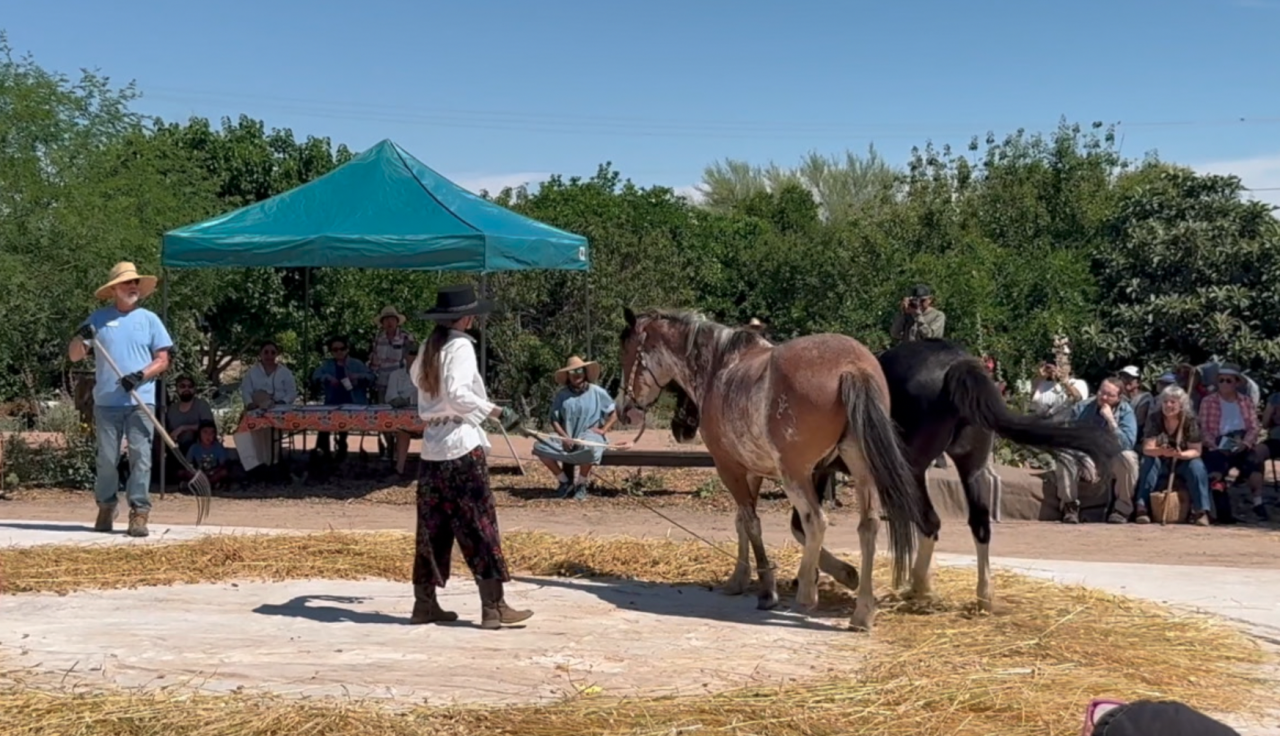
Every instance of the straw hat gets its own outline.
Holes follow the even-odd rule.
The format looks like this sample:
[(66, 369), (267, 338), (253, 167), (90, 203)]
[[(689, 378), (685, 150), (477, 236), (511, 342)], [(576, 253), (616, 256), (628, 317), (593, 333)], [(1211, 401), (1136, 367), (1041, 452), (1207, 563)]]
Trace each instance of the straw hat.
[(396, 317), (399, 325), (402, 325), (407, 318), (402, 314), (393, 306), (386, 306), (378, 314), (374, 321), (375, 325), (381, 326), (383, 319), (390, 316)]
[(565, 366), (555, 372), (555, 379), (557, 383), (562, 385), (566, 383), (569, 372), (580, 369), (585, 369), (586, 375), (588, 381), (594, 383), (598, 380), (600, 373), (600, 367), (598, 363), (594, 361), (584, 361), (578, 356), (571, 356)]
[(134, 263), (126, 261), (122, 261), (113, 266), (108, 276), (108, 281), (95, 291), (95, 296), (100, 300), (108, 300), (113, 298), (115, 285), (132, 280), (139, 280), (140, 298), (145, 298), (155, 291), (158, 279), (154, 276), (139, 274)]

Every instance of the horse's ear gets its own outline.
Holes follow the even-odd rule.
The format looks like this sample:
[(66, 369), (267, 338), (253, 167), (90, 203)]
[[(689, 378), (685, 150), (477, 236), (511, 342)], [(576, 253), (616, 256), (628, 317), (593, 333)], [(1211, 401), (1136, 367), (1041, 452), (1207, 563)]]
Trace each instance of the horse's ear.
[(628, 326), (632, 328), (635, 328), (637, 320), (635, 313), (630, 307), (624, 307), (624, 318)]

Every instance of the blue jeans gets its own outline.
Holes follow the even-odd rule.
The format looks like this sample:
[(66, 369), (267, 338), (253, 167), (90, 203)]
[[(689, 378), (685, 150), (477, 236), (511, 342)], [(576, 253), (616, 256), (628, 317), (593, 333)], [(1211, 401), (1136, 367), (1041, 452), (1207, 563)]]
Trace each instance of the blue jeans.
[[(1178, 460), (1174, 473), (1182, 480), (1191, 496), (1193, 509), (1200, 511), (1209, 511), (1211, 502), (1208, 481), (1208, 473), (1201, 457), (1189, 460)], [(1169, 464), (1172, 459), (1143, 456), (1139, 474), (1138, 500), (1143, 506), (1150, 510), (1150, 498), (1153, 491), (1167, 486), (1169, 475)]]
[(150, 512), (151, 504), (149, 493), (152, 459), (151, 451), (154, 426), (140, 408), (133, 406), (94, 406), (94, 416), (97, 445), (95, 494), (98, 504), (115, 505), (119, 489), (119, 475), (117, 470), (121, 449), (122, 438), (128, 441), (128, 460), (130, 470), (125, 490), (128, 503), (131, 509)]

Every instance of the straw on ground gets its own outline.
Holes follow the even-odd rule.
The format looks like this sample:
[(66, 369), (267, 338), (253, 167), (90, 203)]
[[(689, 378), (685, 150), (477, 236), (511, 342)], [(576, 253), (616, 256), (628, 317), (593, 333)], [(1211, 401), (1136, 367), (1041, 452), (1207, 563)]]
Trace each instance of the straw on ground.
[[(437, 709), (393, 713), (372, 704), (288, 700), (282, 697), (202, 695), (176, 689), (142, 692), (46, 692), (23, 684), (23, 673), (7, 673), (14, 685), (0, 692), (0, 731), (7, 734), (265, 736), (304, 734), (445, 734), (488, 735), (732, 733), (793, 735), (1064, 734), (1077, 732), (1083, 702), (1094, 696), (1177, 698), (1211, 711), (1257, 713), (1268, 685), (1258, 673), (1267, 656), (1237, 630), (1206, 617), (1176, 614), (1154, 605), (1009, 574), (998, 574), (998, 613), (988, 616), (972, 613), (972, 571), (941, 568), (935, 586), (943, 602), (926, 613), (890, 606), (883, 611), (874, 636), (878, 643), (854, 677), (780, 688), (739, 690), (710, 696), (616, 701), (588, 696), (549, 706)], [(234, 580), (409, 578), (412, 538), (404, 534), (331, 533), (310, 535), (216, 536), (183, 543), (102, 547), (44, 546), (0, 551), (0, 590), (10, 594)], [(727, 578), (732, 560), (695, 542), (517, 533), (504, 538), (511, 564), (524, 574), (571, 577), (621, 577), (655, 582), (715, 585)], [(833, 610), (853, 603), (847, 590), (824, 585), (822, 600)], [(773, 553), (782, 570), (796, 569), (798, 550), (790, 545)], [(833, 646), (855, 646), (861, 634), (833, 633)]]

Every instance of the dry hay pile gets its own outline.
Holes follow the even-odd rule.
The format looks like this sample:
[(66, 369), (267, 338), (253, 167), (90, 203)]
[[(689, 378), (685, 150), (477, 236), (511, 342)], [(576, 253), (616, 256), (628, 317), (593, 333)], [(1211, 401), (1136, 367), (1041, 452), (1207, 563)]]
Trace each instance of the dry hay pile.
[[(737, 690), (710, 696), (619, 700), (587, 695), (549, 706), (423, 708), (395, 713), (372, 704), (292, 700), (275, 696), (196, 695), (180, 690), (53, 693), (22, 686), (22, 673), (4, 673), (14, 684), (0, 692), (0, 732), (17, 735), (114, 736), (245, 736), (445, 734), (535, 736), (555, 734), (876, 734), (884, 736), (938, 734), (1076, 734), (1085, 703), (1094, 696), (1177, 698), (1209, 711), (1255, 713), (1265, 705), (1267, 683), (1257, 673), (1267, 656), (1239, 631), (1205, 617), (1177, 614), (1151, 604), (1009, 574), (996, 574), (997, 614), (977, 615), (972, 610), (973, 571), (938, 569), (937, 590), (944, 602), (926, 615), (886, 606), (872, 635), (880, 642), (855, 678), (793, 686)], [(175, 544), (96, 547), (53, 546), (0, 550), (3, 593), (58, 591), (231, 580), (409, 578), (412, 540), (405, 534), (330, 533), (304, 536), (222, 536)], [(619, 577), (669, 583), (717, 585), (731, 572), (732, 559), (700, 543), (518, 533), (505, 538), (512, 567), (535, 576)], [(842, 589), (825, 587), (822, 598), (831, 606), (848, 606), (851, 597)], [(782, 570), (795, 569), (799, 551), (793, 546), (775, 552)], [(855, 646), (862, 634), (832, 634), (833, 646)], [(728, 605), (751, 605), (744, 598)]]

